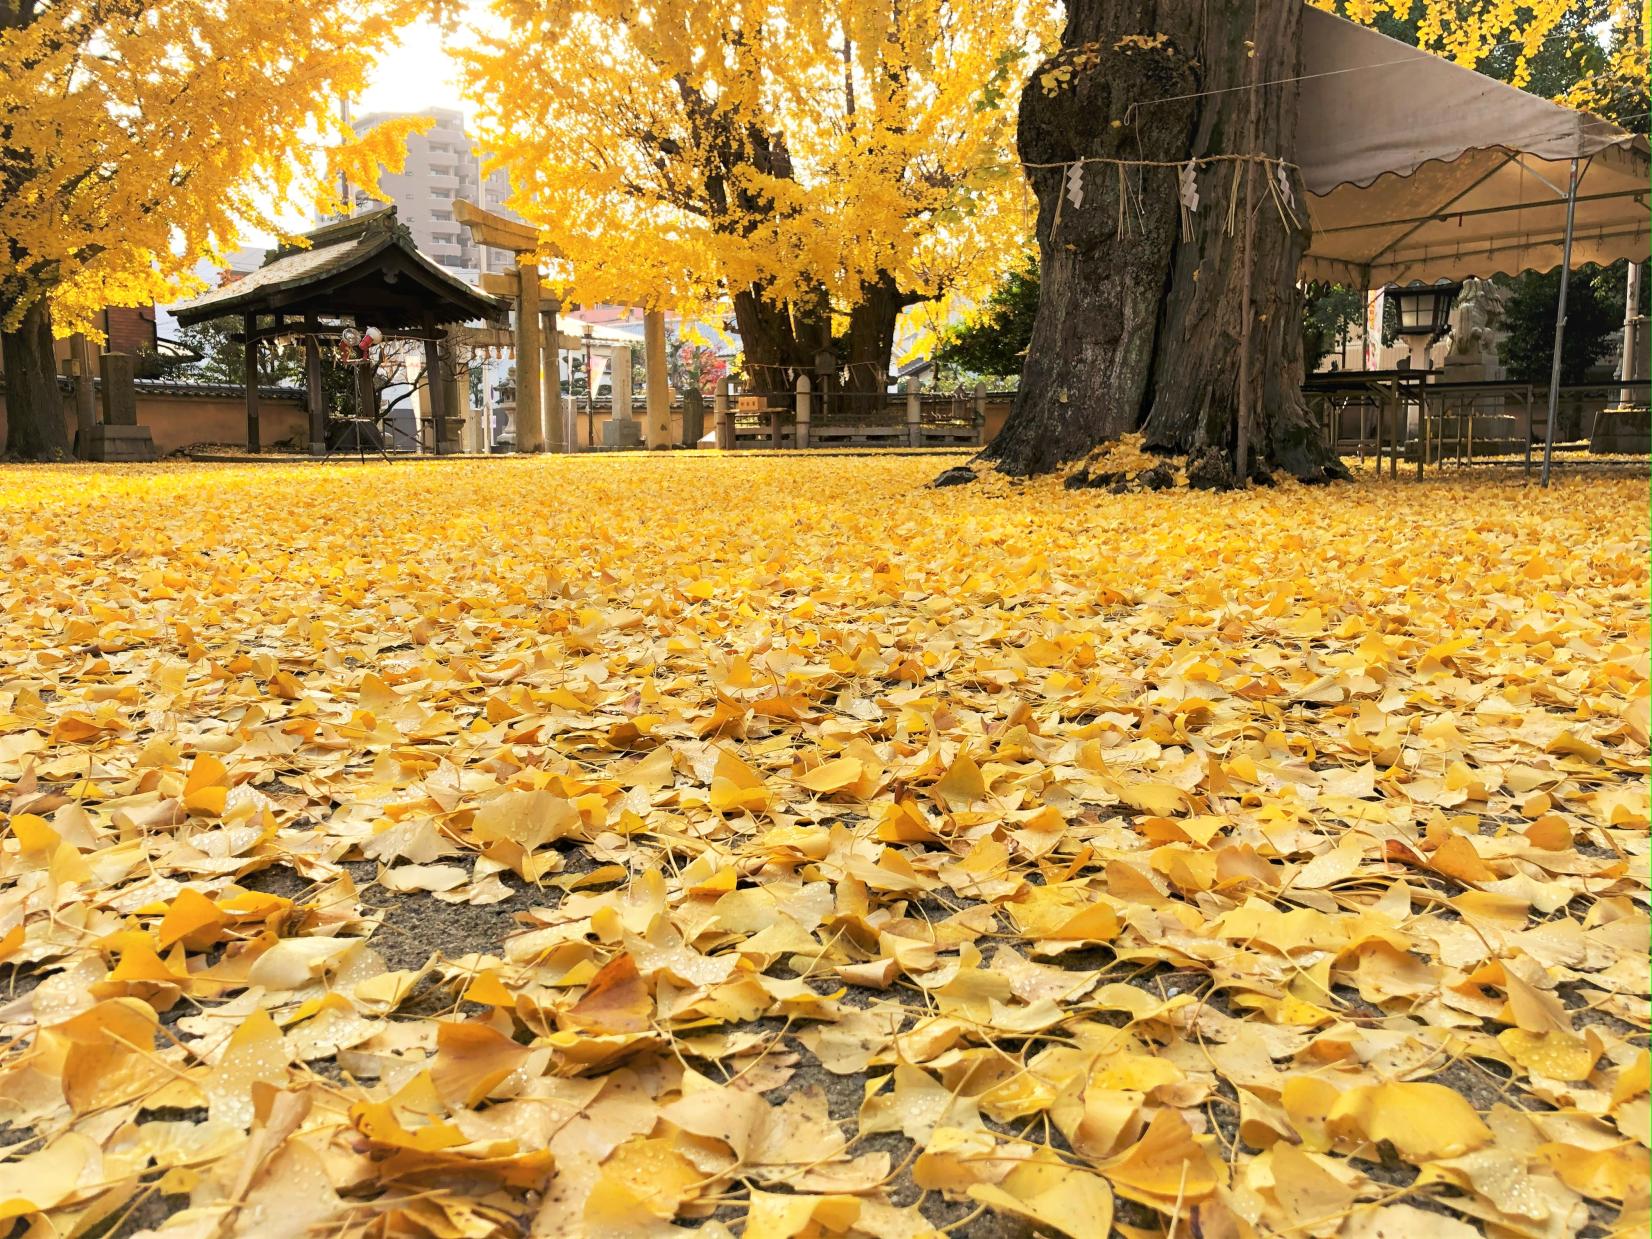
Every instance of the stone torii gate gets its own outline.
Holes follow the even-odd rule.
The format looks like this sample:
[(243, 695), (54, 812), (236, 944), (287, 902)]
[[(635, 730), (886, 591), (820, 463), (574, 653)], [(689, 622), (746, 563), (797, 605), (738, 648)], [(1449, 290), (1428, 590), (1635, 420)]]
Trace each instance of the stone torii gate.
[[(554, 290), (539, 279), (535, 256), (541, 248), (537, 229), (482, 209), (466, 200), (454, 201), (454, 219), (469, 229), (474, 244), (511, 252), (518, 267), (514, 272), (482, 275), (483, 291), (512, 300), (515, 310), (515, 350), (517, 355), (516, 414), (518, 451), (572, 451), (562, 407), (559, 354), (563, 341), (556, 319), (561, 307)], [(643, 316), (646, 383), (646, 421), (639, 432), (630, 405), (630, 367), (613, 381), (613, 410), (603, 434), (606, 447), (647, 446), (650, 450), (671, 447), (670, 398), (663, 311), (647, 310)], [(558, 257), (561, 253), (554, 245), (547, 248)]]

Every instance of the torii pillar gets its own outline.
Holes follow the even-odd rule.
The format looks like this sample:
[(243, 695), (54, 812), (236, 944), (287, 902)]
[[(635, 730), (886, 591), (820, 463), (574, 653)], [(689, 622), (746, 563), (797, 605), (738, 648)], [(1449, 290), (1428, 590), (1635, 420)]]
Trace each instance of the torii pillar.
[(482, 275), (482, 291), (512, 299), (515, 308), (516, 398), (517, 448), (519, 452), (567, 451), (561, 405), (556, 316), (559, 308), (554, 292), (539, 280), (536, 256), (541, 247), (537, 230), (458, 199), (454, 203), (454, 219), (468, 228), (475, 244), (511, 252), (517, 264), (514, 272)]

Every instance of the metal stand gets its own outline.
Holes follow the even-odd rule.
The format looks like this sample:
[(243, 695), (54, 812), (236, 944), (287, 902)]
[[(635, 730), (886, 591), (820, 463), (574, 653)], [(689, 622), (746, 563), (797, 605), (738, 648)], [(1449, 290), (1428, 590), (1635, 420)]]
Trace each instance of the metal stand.
[[(362, 383), (358, 372), (356, 381), (352, 383), (356, 408), (355, 415), (348, 420), (358, 454), (358, 463), (365, 464), (366, 445), (363, 440), (362, 429), (363, 423), (373, 425), (377, 430), (377, 420), (367, 417), (363, 406)], [(380, 433), (376, 449), (387, 464), (392, 462), (385, 448), (383, 437)], [(343, 443), (336, 445), (329, 444), (322, 458), (322, 462), (329, 461)], [(344, 362), (353, 369), (370, 363), (369, 358)]]

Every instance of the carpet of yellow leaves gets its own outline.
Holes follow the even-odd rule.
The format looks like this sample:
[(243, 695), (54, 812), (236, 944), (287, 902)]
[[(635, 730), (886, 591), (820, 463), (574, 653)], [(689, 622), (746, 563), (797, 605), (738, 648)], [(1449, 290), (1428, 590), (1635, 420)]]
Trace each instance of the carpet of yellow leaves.
[[(44, 1234), (587, 1236), (921, 1236), (1023, 1225), (1063, 1235), (1559, 1236), (1643, 1229), (1647, 1219), (1647, 495), (1644, 481), (1566, 481), (1547, 493), (1499, 480), (1115, 497), (1005, 480), (927, 491), (936, 459), (673, 456), (423, 464), (0, 471), (0, 809), (0, 1140), (0, 1218)], [(454, 912), (498, 917), (460, 949), (428, 950), (429, 928)]]

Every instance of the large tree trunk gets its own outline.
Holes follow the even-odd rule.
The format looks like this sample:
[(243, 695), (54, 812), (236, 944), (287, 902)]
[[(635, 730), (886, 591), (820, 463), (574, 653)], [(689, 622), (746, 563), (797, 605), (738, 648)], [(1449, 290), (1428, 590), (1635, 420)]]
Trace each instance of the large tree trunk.
[(1165, 27), (1140, 12), (1151, 5), (1074, 0), (1060, 51), (1036, 70), (1024, 89), (1019, 115), (1018, 146), (1039, 203), (1037, 230), (1041, 254), (1039, 305), (1015, 403), (1003, 430), (985, 453), (1016, 474), (1046, 472), (1138, 427), (1148, 397), (1157, 321), (1178, 227), (1174, 169), (1084, 162), (1074, 182), (1070, 169), (1078, 160), (1175, 160), (1184, 156), (1194, 106), (1186, 100), (1157, 105), (1131, 125), (1121, 123), (1132, 101), (1190, 94), (1197, 87), (1190, 44), (1143, 47), (1120, 40)]
[(25, 310), (17, 330), (0, 333), (0, 364), (5, 372), (7, 424), (5, 455), (30, 460), (67, 459), (71, 451), (63, 413), (63, 403), (57, 387), (49, 313), (44, 301), (36, 300)]
[(817, 351), (828, 346), (831, 333), (823, 294), (819, 309), (766, 299), (756, 288), (738, 291), (733, 298), (736, 326), (740, 335), (747, 376), (746, 391), (778, 401), (782, 397), (789, 401), (794, 388), (795, 374), (812, 372)]
[[(1196, 177), (1200, 201), (1188, 233), (1180, 225), (1177, 169), (1141, 166), (1140, 161), (1174, 163), (1209, 156), (1258, 153), (1288, 161), (1294, 158), (1297, 96), (1294, 87), (1244, 88), (1251, 80), (1272, 83), (1298, 74), (1301, 5), (1293, 0), (1071, 0), (1062, 51), (1035, 72), (1023, 93), (1019, 139), (1024, 162), (1062, 166), (1027, 170), (1038, 199), (1042, 281), (1038, 314), (1015, 408), (986, 455), (1009, 473), (1044, 472), (1083, 456), (1098, 444), (1142, 427), (1148, 446), (1231, 464), (1239, 441), (1239, 412), (1248, 402), (1250, 463), (1259, 469), (1273, 464), (1309, 481), (1344, 475), (1301, 401), (1300, 299), (1295, 274), (1308, 237), (1301, 177), (1288, 175), (1294, 211), (1276, 185), (1276, 165), (1226, 161), (1202, 164)], [(1070, 164), (1083, 158), (1138, 161), (1136, 166), (1084, 163), (1081, 202), (1067, 197)], [(1248, 266), (1241, 248), (1252, 237)]]
[[(771, 402), (791, 407), (799, 374), (811, 378), (815, 417), (869, 415), (875, 421), (885, 399), (894, 335), (900, 312), (916, 299), (900, 290), (892, 276), (884, 275), (876, 284), (862, 285), (860, 299), (849, 308), (846, 334), (833, 338), (829, 302), (824, 288), (810, 304), (772, 302), (750, 289), (737, 293), (733, 301), (747, 369), (747, 393), (767, 396)], [(823, 351), (835, 354), (838, 364), (829, 375), (817, 371), (817, 359)]]
[(847, 381), (839, 381), (840, 402), (845, 412), (864, 412), (873, 418), (880, 411), (886, 395), (895, 331), (901, 311), (915, 299), (901, 292), (894, 278), (883, 272), (877, 283), (862, 285), (860, 301), (850, 309), (847, 333), (839, 342), (839, 351), (847, 373)]

